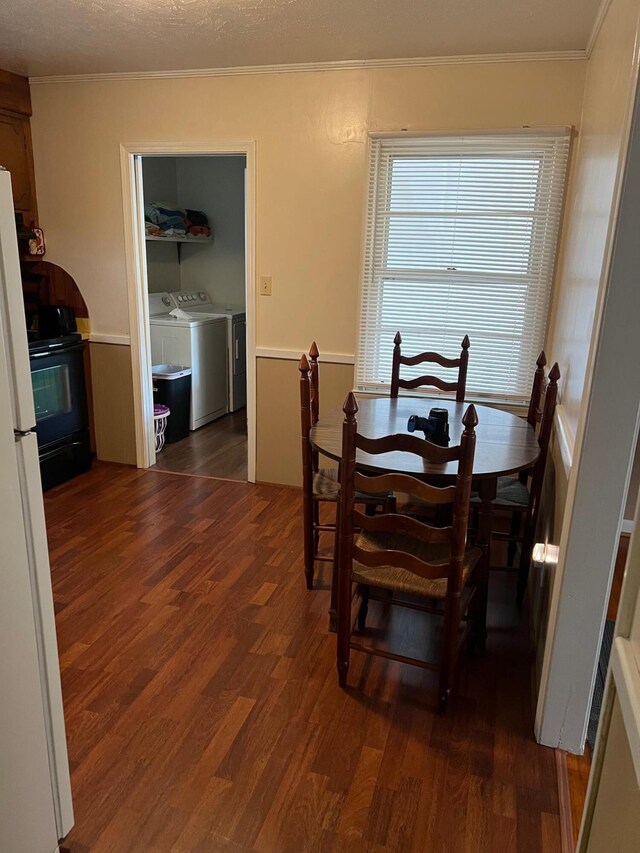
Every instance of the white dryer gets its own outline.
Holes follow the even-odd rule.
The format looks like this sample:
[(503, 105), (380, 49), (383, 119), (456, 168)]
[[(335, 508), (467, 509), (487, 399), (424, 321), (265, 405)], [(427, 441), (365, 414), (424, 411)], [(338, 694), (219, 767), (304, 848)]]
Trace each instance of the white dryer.
[(178, 307), (197, 316), (217, 314), (226, 318), (227, 325), (228, 363), (228, 412), (234, 412), (246, 406), (246, 315), (244, 307), (232, 309), (216, 305), (205, 291), (181, 291), (168, 294)]
[(149, 294), (149, 310), (151, 353), (152, 363), (175, 364), (190, 367), (192, 371), (192, 383), (190, 429), (194, 430), (228, 413), (227, 320), (216, 314), (189, 315), (187, 307), (180, 305), (188, 316), (176, 318), (169, 313), (177, 306), (168, 293)]

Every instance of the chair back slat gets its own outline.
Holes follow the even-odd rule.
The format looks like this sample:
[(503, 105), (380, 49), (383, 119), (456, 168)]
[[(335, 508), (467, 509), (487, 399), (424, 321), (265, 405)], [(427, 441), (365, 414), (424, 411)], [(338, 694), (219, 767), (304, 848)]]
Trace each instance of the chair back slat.
[(423, 375), (410, 380), (399, 380), (399, 386), (407, 390), (411, 390), (425, 386), (431, 386), (445, 392), (458, 390), (458, 382), (447, 382), (433, 375)]
[[(475, 430), (478, 420), (474, 405), (468, 407), (463, 418), (464, 429), (460, 445), (452, 448), (443, 448), (409, 435), (392, 435), (377, 439), (368, 439), (358, 434), (356, 415), (358, 409), (355, 397), (351, 392), (344, 403), (339, 512), (340, 543), (339, 548), (339, 573), (343, 578), (346, 571), (350, 574), (353, 558), (370, 567), (389, 566), (401, 568), (427, 579), (447, 578), (447, 596), (459, 596), (461, 592), (475, 444)], [(358, 448), (370, 453), (402, 452), (415, 454), (431, 463), (459, 460), (455, 486), (446, 494), (453, 505), (452, 522), (450, 528), (438, 528), (424, 521), (398, 514), (367, 517), (354, 511), (356, 483), (356, 453)], [(445, 545), (446, 560), (433, 563), (416, 555), (417, 548), (404, 550), (382, 547), (378, 550), (356, 546), (353, 533), (357, 527), (368, 533), (408, 534), (410, 540), (432, 544)], [(422, 480), (408, 475), (401, 475), (402, 490), (417, 495), (425, 484)], [(379, 478), (365, 478), (368, 491), (378, 487), (374, 483), (392, 475), (384, 475)]]
[(404, 551), (395, 550), (373, 551), (365, 550), (353, 545), (353, 558), (362, 564), (373, 568), (387, 566), (404, 569), (424, 579), (432, 580), (441, 579), (447, 577), (450, 571), (450, 562), (438, 563), (428, 563)]
[[(394, 346), (392, 362), (392, 370), (390, 394), (392, 398), (397, 398), (400, 389), (411, 390), (426, 386), (434, 387), (444, 392), (456, 391), (456, 402), (463, 402), (465, 397), (470, 343), (466, 334), (461, 344), (461, 355), (457, 358), (448, 358), (438, 353), (428, 351), (412, 356), (403, 356), (401, 352), (402, 339), (399, 331), (394, 338)], [(400, 378), (400, 365), (414, 366), (424, 363), (434, 363), (446, 368), (458, 368), (458, 376), (456, 382), (447, 382), (433, 375), (424, 375), (417, 378), (408, 380)]]
[(388, 474), (372, 476), (365, 476), (356, 471), (355, 476), (355, 490), (372, 494), (398, 492), (405, 493), (431, 504), (436, 505), (448, 503), (452, 503), (455, 495), (455, 486), (437, 487), (405, 474)]
[(400, 364), (408, 366), (415, 366), (425, 362), (438, 364), (445, 368), (450, 368), (459, 367), (462, 361), (461, 357), (455, 358), (448, 358), (436, 352), (425, 352), (414, 356), (400, 356)]
[(421, 457), (429, 462), (440, 464), (458, 460), (460, 456), (460, 446), (444, 447), (432, 443), (423, 438), (407, 434), (401, 434), (391, 435), (376, 439), (368, 438), (358, 433), (355, 440), (357, 448), (371, 455), (376, 455), (400, 451), (412, 453)]
[(397, 513), (387, 513), (371, 516), (355, 510), (353, 517), (353, 524), (361, 530), (377, 533), (400, 533), (412, 536), (417, 539), (428, 544), (450, 544), (452, 536), (452, 526), (444, 527), (436, 527), (420, 521), (414, 517)]

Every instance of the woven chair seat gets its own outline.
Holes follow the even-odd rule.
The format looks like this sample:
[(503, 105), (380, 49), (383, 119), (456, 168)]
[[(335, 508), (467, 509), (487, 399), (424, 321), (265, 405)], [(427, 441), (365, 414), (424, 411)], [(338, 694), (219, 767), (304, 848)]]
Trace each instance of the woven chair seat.
[[(493, 502), (493, 506), (500, 507), (526, 509), (529, 504), (529, 491), (526, 484), (521, 482), (517, 478), (506, 476), (498, 478), (496, 497)], [(477, 494), (473, 494), (472, 499), (472, 504), (480, 504), (480, 499)]]
[[(326, 500), (337, 500), (340, 486), (337, 468), (322, 468), (315, 473), (313, 479), (313, 492), (314, 496), (321, 497)], [(393, 496), (389, 493), (372, 493), (356, 492), (355, 498), (356, 502), (361, 503), (369, 501), (379, 503)]]
[[(393, 566), (369, 567), (354, 560), (352, 568), (352, 577), (354, 581), (366, 585), (433, 598), (442, 599), (446, 597), (447, 577), (435, 579), (425, 579), (407, 570)], [(446, 544), (428, 544), (414, 537), (403, 534), (389, 534), (360, 533), (353, 544), (365, 551), (400, 550), (407, 552), (426, 562), (443, 564), (443, 572), (448, 568), (450, 549)], [(481, 548), (469, 547), (465, 553), (463, 568), (463, 585), (465, 584), (482, 553)]]
[(313, 478), (313, 494), (327, 499), (336, 499), (339, 491), (338, 469), (334, 468), (323, 468), (315, 472)]

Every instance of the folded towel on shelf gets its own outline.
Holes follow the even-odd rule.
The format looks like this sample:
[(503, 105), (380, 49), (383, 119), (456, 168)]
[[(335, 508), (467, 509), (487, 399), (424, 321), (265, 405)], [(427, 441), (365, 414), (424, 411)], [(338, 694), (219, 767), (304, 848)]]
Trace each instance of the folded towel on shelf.
[(151, 202), (144, 205), (145, 221), (145, 231), (149, 236), (168, 237), (183, 237), (190, 236), (203, 238), (208, 237), (211, 233), (206, 215), (202, 211), (185, 210), (165, 202)]

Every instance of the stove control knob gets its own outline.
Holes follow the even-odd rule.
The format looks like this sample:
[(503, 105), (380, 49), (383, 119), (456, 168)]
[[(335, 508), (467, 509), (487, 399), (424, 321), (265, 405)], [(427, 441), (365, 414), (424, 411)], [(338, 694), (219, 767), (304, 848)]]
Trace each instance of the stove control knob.
[(204, 292), (200, 292), (198, 295), (200, 300), (203, 302), (206, 301), (206, 295)]

